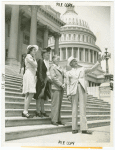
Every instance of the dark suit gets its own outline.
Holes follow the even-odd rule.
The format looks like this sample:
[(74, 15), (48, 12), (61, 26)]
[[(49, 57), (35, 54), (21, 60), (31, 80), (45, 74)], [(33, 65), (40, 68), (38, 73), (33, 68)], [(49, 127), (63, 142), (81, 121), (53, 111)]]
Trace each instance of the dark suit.
[(42, 99), (47, 100), (47, 96), (50, 100), (51, 98), (51, 92), (50, 85), (49, 81), (46, 81), (46, 87), (45, 85), (45, 81), (47, 78), (47, 74), (46, 76), (47, 69), (43, 60), (41, 59), (40, 58), (37, 62), (38, 66), (36, 74), (37, 76), (36, 90), (36, 94), (34, 96), (35, 99), (37, 100), (39, 96), (42, 91), (42, 90), (44, 87), (45, 86), (44, 94), (42, 98)]

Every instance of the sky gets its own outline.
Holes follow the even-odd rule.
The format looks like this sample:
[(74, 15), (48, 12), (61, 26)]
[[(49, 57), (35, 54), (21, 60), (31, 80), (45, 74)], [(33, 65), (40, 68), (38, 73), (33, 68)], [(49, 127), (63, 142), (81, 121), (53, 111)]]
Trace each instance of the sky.
[[(83, 19), (84, 20), (88, 23), (89, 27), (91, 30), (95, 35), (97, 39), (96, 44), (98, 46), (99, 46), (103, 54), (105, 50), (105, 48), (108, 48), (108, 53), (109, 51), (112, 55), (112, 57), (109, 61), (109, 72), (112, 73), (113, 73), (113, 69), (114, 68), (110, 67), (113, 62), (113, 49), (111, 49), (110, 43), (111, 37), (110, 28), (111, 12), (110, 14), (111, 9), (110, 6), (81, 6), (73, 5), (75, 6), (75, 10), (77, 13), (79, 18)], [(54, 9), (62, 14), (66, 11), (66, 7), (53, 6), (53, 10)], [(103, 70), (106, 70), (106, 66), (105, 68), (106, 63), (104, 59), (101, 64)]]

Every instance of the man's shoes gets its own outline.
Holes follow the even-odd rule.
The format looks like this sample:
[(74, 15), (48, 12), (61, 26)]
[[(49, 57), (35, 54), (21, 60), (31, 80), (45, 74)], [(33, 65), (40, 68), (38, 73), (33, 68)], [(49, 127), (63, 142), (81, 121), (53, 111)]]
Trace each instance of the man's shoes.
[(72, 130), (72, 134), (74, 134), (78, 133), (78, 130)]
[(66, 125), (60, 121), (56, 123), (60, 124), (58, 125)]
[(58, 126), (58, 123), (56, 122), (51, 122), (51, 124)]
[(92, 131), (84, 130), (82, 130), (82, 134), (92, 134)]
[(41, 114), (45, 117), (49, 117), (46, 113), (42, 113), (41, 111)]

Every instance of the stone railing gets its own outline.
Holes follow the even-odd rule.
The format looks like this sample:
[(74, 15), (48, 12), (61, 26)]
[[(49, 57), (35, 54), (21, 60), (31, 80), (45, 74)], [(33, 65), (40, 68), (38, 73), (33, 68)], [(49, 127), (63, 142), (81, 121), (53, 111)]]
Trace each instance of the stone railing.
[(87, 90), (89, 95), (93, 95), (93, 97), (97, 97), (99, 100), (99, 86), (95, 86), (97, 87), (87, 87)]
[(101, 99), (105, 101), (106, 102), (110, 103), (111, 105), (111, 101), (113, 97), (113, 91), (110, 90), (110, 86), (108, 82), (108, 85), (105, 85), (93, 87), (87, 87), (87, 90), (89, 95), (93, 95), (93, 97), (98, 97), (96, 98)]

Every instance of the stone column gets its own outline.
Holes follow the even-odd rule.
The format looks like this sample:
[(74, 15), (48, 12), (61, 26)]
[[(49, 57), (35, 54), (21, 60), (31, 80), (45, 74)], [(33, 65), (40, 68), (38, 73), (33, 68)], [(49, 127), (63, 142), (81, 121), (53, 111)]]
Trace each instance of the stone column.
[(72, 55), (74, 58), (74, 53), (73, 48), (72, 46)]
[(54, 54), (60, 55), (59, 54), (59, 35), (57, 34), (55, 34), (55, 49)]
[(36, 40), (37, 32), (37, 6), (32, 5), (31, 8), (31, 23), (30, 36), (30, 44), (37, 44), (37, 38)]
[(21, 65), (22, 57), (22, 52), (23, 38), (23, 32), (26, 26), (24, 26), (26, 25), (21, 23), (23, 23), (22, 20), (24, 14), (25, 13), (21, 10), (19, 14), (19, 27), (18, 31), (19, 29), (18, 34), (19, 32), (18, 37), (18, 46), (17, 55), (17, 59), (20, 63)]
[(68, 50), (66, 46), (66, 59), (68, 59)]
[(79, 60), (79, 46), (78, 49), (78, 56), (77, 54), (78, 58), (78, 62)]
[(90, 57), (90, 49), (88, 49), (88, 62), (91, 62)]
[(8, 58), (6, 64), (8, 65), (12, 65), (10, 66), (14, 65), (18, 66), (19, 65), (17, 61), (17, 47), (18, 43), (17, 45), (18, 41), (18, 27), (19, 23), (18, 25), (19, 21), (19, 5), (13, 5), (12, 8), (11, 16), (11, 20), (10, 35), (9, 47)]
[(46, 25), (44, 28), (44, 48), (48, 47), (48, 27)]

